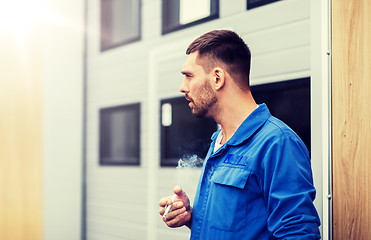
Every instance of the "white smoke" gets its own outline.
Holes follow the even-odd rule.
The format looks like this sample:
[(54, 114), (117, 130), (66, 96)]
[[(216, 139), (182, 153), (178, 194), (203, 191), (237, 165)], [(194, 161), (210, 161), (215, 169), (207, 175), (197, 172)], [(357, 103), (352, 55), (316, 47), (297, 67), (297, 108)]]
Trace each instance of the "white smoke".
[(196, 155), (187, 155), (189, 156), (185, 156), (178, 161), (178, 165), (176, 169), (177, 184), (182, 187), (182, 188), (186, 193), (190, 200), (192, 204), (197, 187), (198, 182), (202, 168), (203, 162), (204, 160)]
[(185, 156), (181, 159), (178, 162), (178, 166), (176, 167), (177, 169), (190, 168), (197, 168), (202, 167), (203, 163), (204, 160), (199, 157), (196, 155), (188, 155), (190, 156)]

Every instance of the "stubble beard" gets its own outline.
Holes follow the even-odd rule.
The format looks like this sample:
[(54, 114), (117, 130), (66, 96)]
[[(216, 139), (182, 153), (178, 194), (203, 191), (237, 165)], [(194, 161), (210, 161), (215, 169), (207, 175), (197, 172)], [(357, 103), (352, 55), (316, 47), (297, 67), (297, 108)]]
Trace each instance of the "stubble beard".
[(217, 101), (217, 98), (210, 85), (208, 82), (205, 82), (203, 90), (199, 99), (197, 102), (197, 104), (192, 100), (193, 105), (192, 112), (195, 117), (199, 118), (203, 118), (212, 117), (212, 111)]

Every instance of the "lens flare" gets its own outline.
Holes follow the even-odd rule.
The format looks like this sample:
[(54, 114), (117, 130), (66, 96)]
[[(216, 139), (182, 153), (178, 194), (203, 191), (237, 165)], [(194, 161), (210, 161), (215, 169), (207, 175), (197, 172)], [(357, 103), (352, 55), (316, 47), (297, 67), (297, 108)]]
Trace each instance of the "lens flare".
[(43, 18), (44, 12), (42, 7), (40, 1), (34, 0), (30, 1), (24, 0), (14, 0), (10, 1), (6, 0), (0, 0), (0, 28), (1, 34), (10, 34), (19, 41)]

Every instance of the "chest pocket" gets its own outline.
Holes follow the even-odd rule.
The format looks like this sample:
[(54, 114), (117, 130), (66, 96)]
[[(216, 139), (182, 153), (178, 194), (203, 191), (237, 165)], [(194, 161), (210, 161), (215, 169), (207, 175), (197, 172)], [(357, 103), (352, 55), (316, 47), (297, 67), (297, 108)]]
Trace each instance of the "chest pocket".
[(247, 212), (247, 195), (248, 193), (245, 189), (250, 173), (248, 170), (241, 168), (223, 166), (216, 169), (210, 180), (211, 184), (209, 203), (209, 217), (210, 227), (213, 228), (225, 231), (237, 231), (246, 226)]

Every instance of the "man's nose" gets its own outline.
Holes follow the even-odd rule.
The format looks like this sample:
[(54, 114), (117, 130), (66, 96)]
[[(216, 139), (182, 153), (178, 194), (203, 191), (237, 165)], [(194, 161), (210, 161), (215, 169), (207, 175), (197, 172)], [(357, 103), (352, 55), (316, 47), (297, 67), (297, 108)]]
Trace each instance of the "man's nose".
[(184, 79), (181, 85), (179, 91), (180, 89), (180, 92), (184, 93), (188, 93), (189, 91), (189, 89), (186, 83), (185, 79)]

